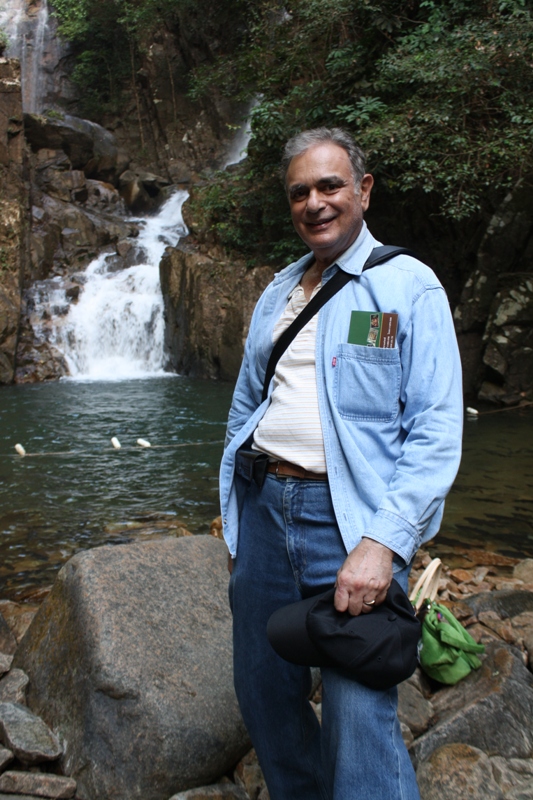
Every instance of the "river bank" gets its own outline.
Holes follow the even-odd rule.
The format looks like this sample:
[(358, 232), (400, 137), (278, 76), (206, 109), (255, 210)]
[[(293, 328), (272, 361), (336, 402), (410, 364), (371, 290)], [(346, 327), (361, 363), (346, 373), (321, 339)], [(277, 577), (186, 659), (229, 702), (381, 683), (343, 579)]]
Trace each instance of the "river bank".
[[(522, 800), (533, 796), (533, 736), (528, 715), (533, 704), (533, 560), (513, 558), (489, 550), (456, 548), (454, 552), (450, 550), (440, 583), (439, 600), (449, 607), (476, 639), (487, 646), (482, 668), (454, 687), (441, 687), (419, 672), (399, 687), (399, 714), (403, 735), (416, 765), (423, 800), (469, 797), (473, 800)], [(24, 710), (31, 686), (24, 671), (10, 665), (20, 657), (20, 644), (50, 589), (38, 589), (23, 602), (0, 600), (0, 669), (5, 673), (0, 680), (0, 739), (5, 747), (0, 752), (0, 792), (23, 792), (26, 797), (74, 797), (76, 790), (72, 780), (60, 782), (56, 777), (66, 771), (60, 757), (61, 743), (52, 730), (47, 734), (51, 750), (44, 760), (41, 730), (41, 755), (36, 755), (30, 732), (30, 718)], [(185, 790), (172, 795), (172, 800), (201, 800), (209, 798), (235, 798), (239, 800), (266, 800), (268, 796), (254, 752), (249, 750), (242, 759), (225, 769), (219, 780), (206, 787)], [(16, 755), (10, 747), (9, 726), (4, 719), (8, 707), (14, 703), (20, 716), (19, 731), (25, 727), (25, 734), (19, 736)], [(417, 554), (411, 579), (412, 583), (432, 558), (432, 543)], [(319, 684), (312, 698), (316, 712), (320, 717), (321, 695)], [(113, 554), (140, 546), (136, 544), (110, 549)], [(213, 537), (220, 536), (216, 519), (211, 527)], [(94, 800), (85, 790), (78, 797)], [(220, 572), (219, 579), (223, 585), (228, 579)], [(208, 537), (190, 537), (207, 543)], [(47, 721), (46, 707), (40, 714)], [(187, 597), (180, 600), (186, 607)], [(187, 530), (180, 533), (187, 539)]]

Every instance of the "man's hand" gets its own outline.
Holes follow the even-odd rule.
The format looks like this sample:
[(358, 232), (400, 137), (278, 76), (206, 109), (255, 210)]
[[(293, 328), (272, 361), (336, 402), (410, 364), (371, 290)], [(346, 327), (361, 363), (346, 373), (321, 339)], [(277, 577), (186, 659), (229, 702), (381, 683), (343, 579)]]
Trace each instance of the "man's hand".
[(384, 600), (393, 576), (392, 565), (394, 553), (389, 548), (369, 538), (363, 538), (359, 544), (350, 552), (342, 566), (337, 573), (336, 590), (334, 601), (335, 607), (340, 612), (348, 610), (350, 614), (356, 616), (362, 613), (369, 613), (374, 606), (380, 605)]

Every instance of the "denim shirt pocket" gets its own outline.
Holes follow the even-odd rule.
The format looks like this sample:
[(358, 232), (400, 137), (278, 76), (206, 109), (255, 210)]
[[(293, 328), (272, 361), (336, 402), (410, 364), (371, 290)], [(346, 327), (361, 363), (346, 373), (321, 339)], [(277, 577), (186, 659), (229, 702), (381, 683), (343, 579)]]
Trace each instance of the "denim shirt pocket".
[(334, 399), (339, 415), (343, 418), (357, 421), (378, 422), (394, 422), (399, 412), (399, 397), (401, 381), (401, 366), (398, 348), (377, 348), (345, 343), (340, 343), (337, 349), (334, 379)]

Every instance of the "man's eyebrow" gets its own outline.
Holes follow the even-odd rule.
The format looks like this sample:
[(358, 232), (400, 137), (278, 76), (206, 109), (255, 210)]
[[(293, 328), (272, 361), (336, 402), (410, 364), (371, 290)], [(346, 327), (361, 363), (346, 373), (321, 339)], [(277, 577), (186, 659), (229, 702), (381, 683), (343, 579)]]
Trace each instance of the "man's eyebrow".
[(346, 180), (342, 177), (335, 175), (330, 176), (326, 176), (321, 178), (317, 181), (317, 185), (332, 184), (345, 184)]
[[(325, 176), (319, 179), (315, 184), (320, 187), (329, 184), (346, 185), (346, 180), (342, 177), (335, 175), (331, 176)], [(288, 188), (289, 193), (292, 193), (296, 191), (305, 190), (309, 188), (308, 184), (302, 183), (298, 183), (294, 184), (291, 184)]]

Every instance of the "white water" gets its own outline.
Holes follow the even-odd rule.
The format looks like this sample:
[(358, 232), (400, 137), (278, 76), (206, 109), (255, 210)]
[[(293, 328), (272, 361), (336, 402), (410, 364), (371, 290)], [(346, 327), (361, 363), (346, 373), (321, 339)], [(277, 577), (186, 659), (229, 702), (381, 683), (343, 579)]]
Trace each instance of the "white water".
[(57, 23), (51, 24), (48, 4), (48, 0), (40, 0), (36, 10), (35, 5), (29, 5), (23, 0), (0, 0), (0, 28), (7, 34), (9, 42), (6, 53), (8, 57), (20, 59), (21, 67), (23, 106), (25, 112), (38, 113), (50, 103), (50, 99), (53, 95), (54, 79), (54, 71), (58, 64), (64, 48), (57, 35)]
[(258, 105), (260, 99), (256, 98), (251, 101), (247, 110), (246, 115), (239, 129), (236, 133), (227, 154), (222, 168), (225, 169), (229, 166), (240, 163), (246, 157), (248, 145), (252, 135), (251, 125), (251, 121), (254, 108)]
[(71, 303), (67, 314), (63, 313), (69, 303), (65, 282), (60, 278), (36, 283), (32, 288), (31, 298), (35, 304), (32, 323), (37, 340), (46, 341), (61, 352), (68, 365), (71, 378), (79, 380), (121, 380), (165, 374), (163, 301), (159, 278), (159, 262), (167, 245), (174, 246), (187, 231), (181, 216), (181, 208), (188, 195), (186, 191), (176, 191), (166, 202), (156, 216), (141, 221), (142, 229), (135, 243), (136, 251), (142, 255), (144, 263), (117, 271), (109, 271), (110, 254), (102, 254), (87, 267), (78, 301)]

